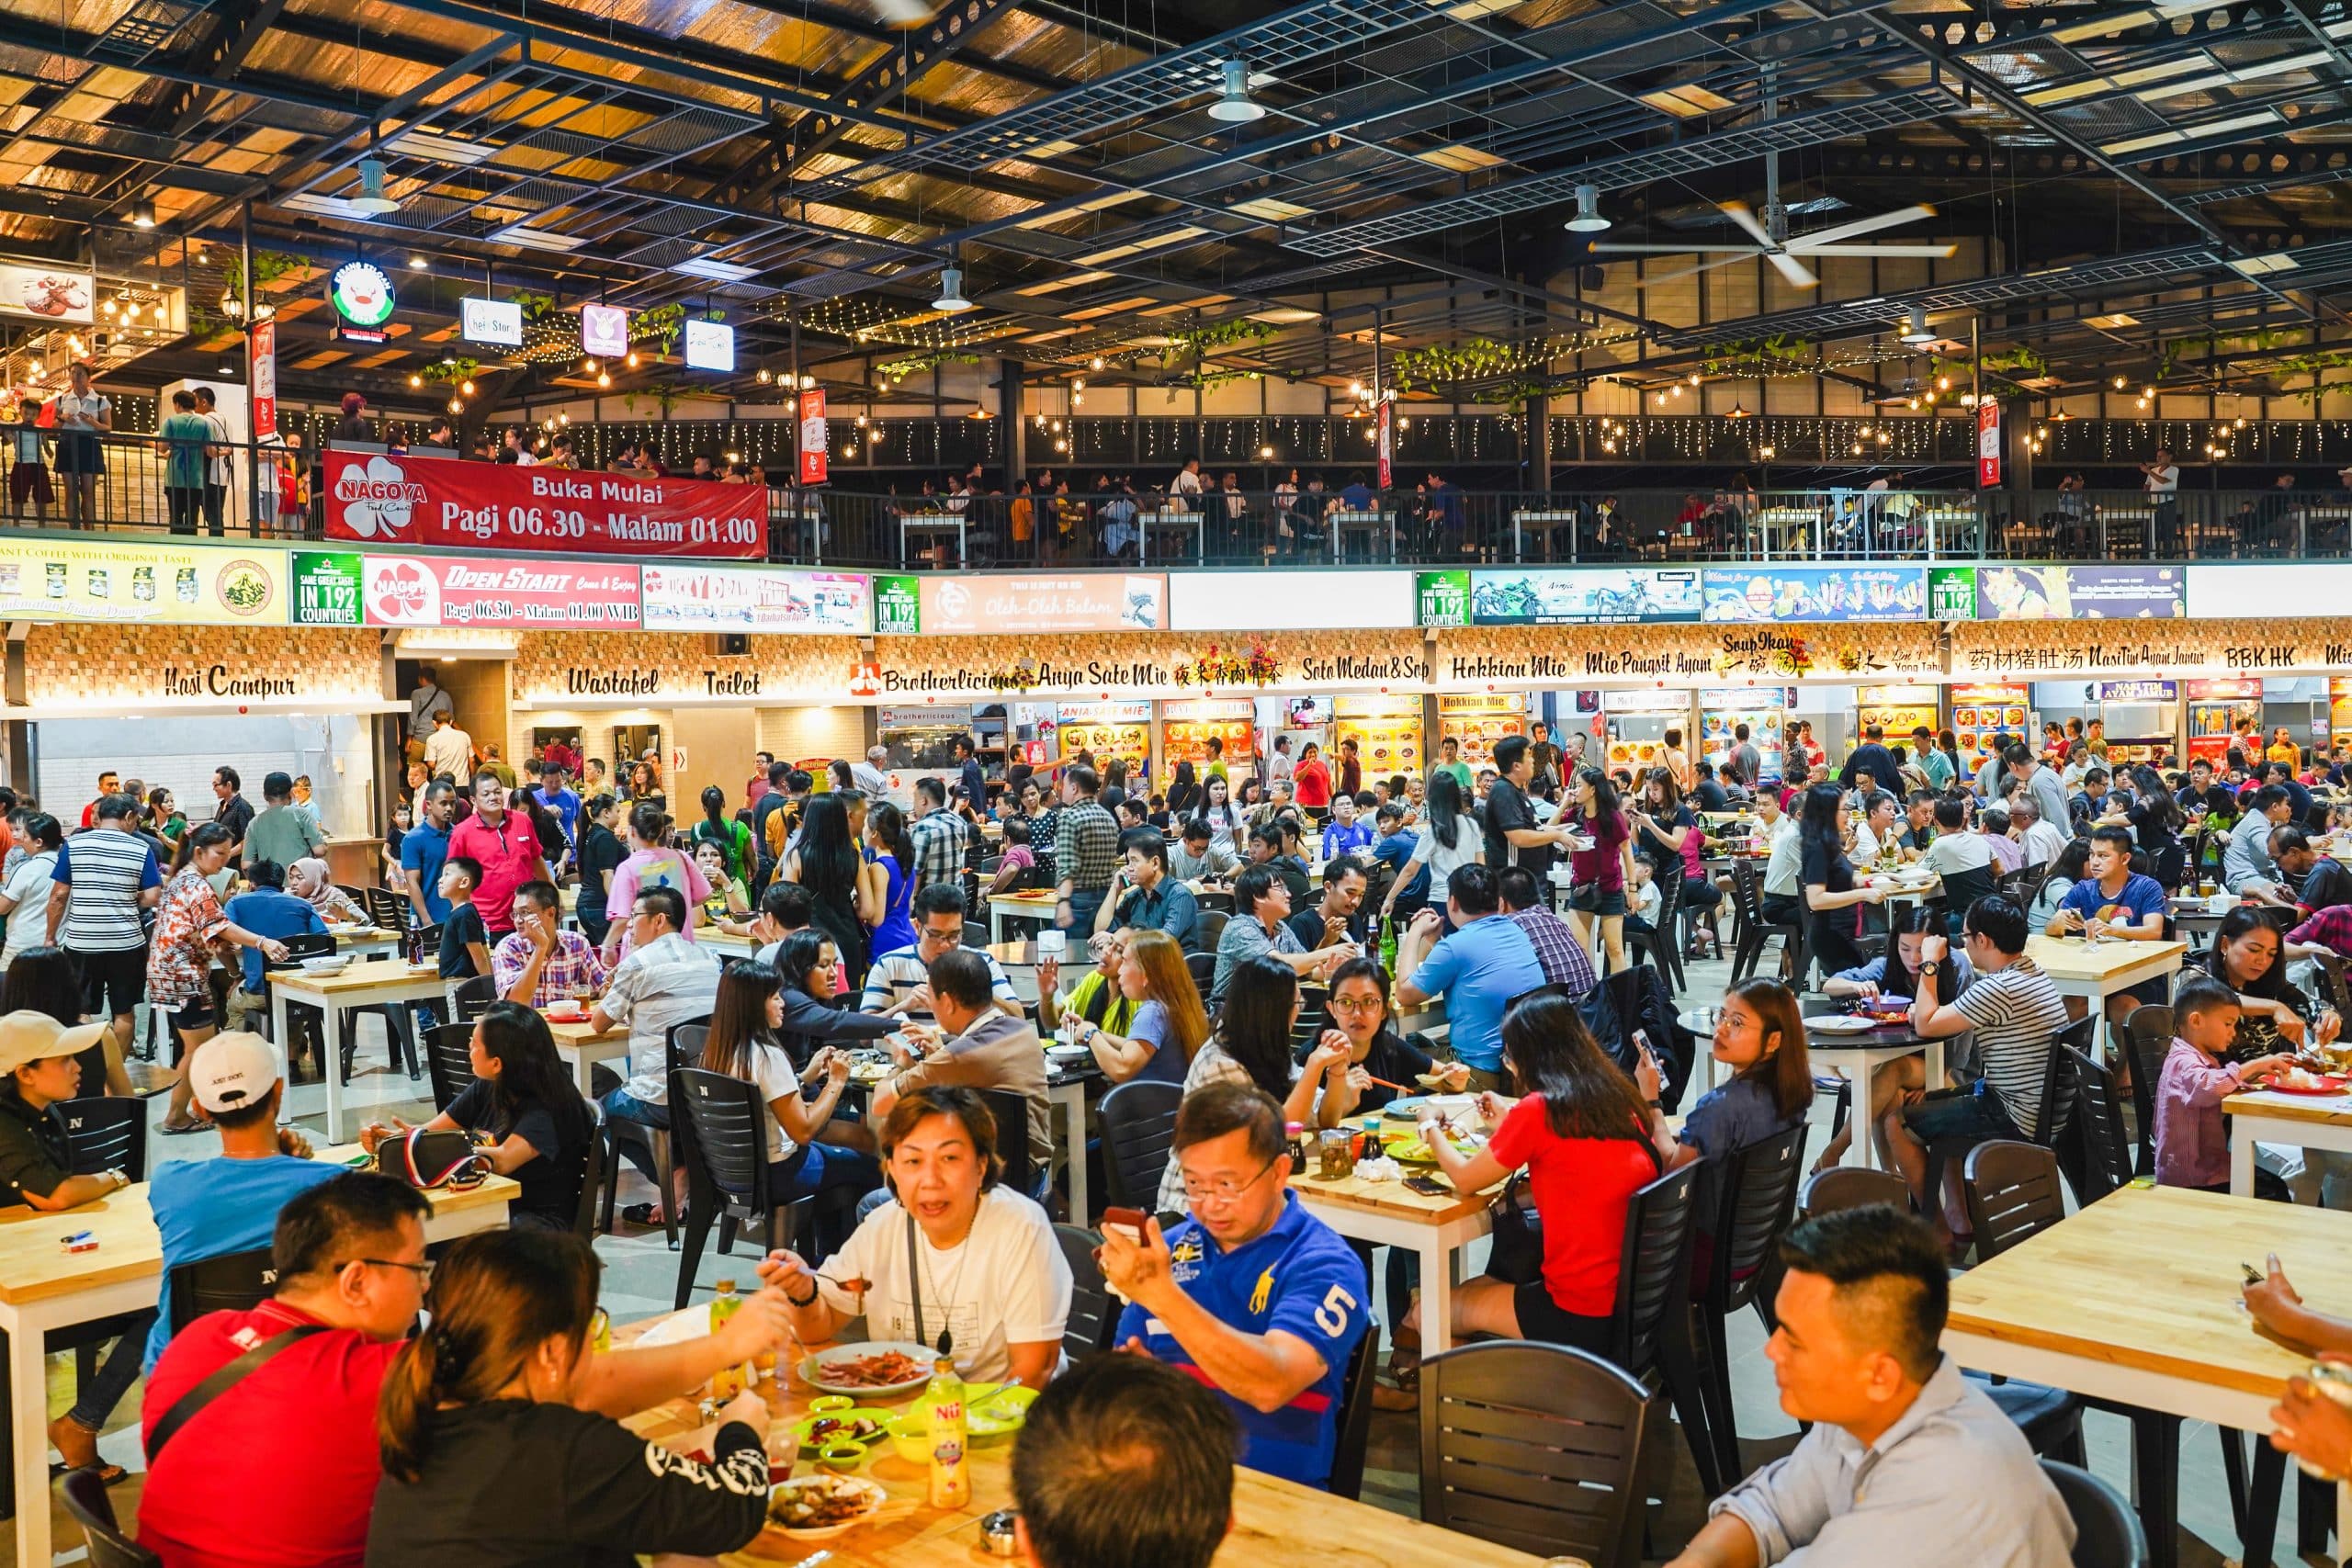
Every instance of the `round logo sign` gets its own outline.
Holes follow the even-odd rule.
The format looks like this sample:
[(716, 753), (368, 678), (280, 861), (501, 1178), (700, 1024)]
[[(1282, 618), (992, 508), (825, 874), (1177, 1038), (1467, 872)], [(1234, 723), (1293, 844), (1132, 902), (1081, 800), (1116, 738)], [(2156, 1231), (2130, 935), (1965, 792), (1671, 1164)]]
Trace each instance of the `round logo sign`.
[(439, 583), (430, 565), (414, 559), (370, 555), (365, 558), (362, 592), (368, 625), (397, 626), (436, 626), (441, 619)]
[(382, 325), (393, 314), (395, 293), (388, 275), (371, 263), (354, 261), (337, 267), (330, 278), (330, 299), (339, 316), (356, 327), (371, 328)]

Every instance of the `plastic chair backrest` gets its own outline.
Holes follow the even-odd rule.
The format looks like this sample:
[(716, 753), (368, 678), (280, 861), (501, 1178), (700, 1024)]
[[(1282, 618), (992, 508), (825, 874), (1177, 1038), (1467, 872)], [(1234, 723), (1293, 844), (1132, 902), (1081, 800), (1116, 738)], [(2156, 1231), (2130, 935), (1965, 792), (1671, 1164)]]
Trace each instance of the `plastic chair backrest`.
[(572, 1226), (574, 1234), (585, 1240), (592, 1240), (595, 1233), (596, 1199), (603, 1177), (604, 1142), (600, 1109), (591, 1102), (587, 1107), (591, 1122), (582, 1154), (579, 1193)]
[(2120, 1099), (2113, 1075), (2101, 1064), (2072, 1047), (2059, 1047), (2076, 1082), (2075, 1114), (2082, 1130), (2086, 1156), (2084, 1177), (2086, 1190), (2078, 1193), (2084, 1202), (2096, 1201), (2129, 1183), (2132, 1177), (2132, 1157), (2122, 1116)]
[(1378, 1333), (1376, 1325), (1368, 1323), (1350, 1355), (1342, 1382), (1337, 1433), (1329, 1488), (1333, 1495), (1356, 1502), (1361, 1498), (1372, 1411)]
[(763, 1211), (766, 1190), (769, 1110), (760, 1098), (758, 1087), (751, 1081), (695, 1067), (679, 1067), (670, 1073), (673, 1124), (682, 1134), (680, 1158), (693, 1179), (708, 1184), (724, 1200), (752, 1204), (755, 1213)]
[(1661, 1176), (1637, 1190), (1628, 1202), (1612, 1323), (1611, 1362), (1639, 1375), (1657, 1363), (1659, 1337), (1667, 1325), (1667, 1314), (1687, 1310), (1690, 1256), (1702, 1166), (1694, 1162)]
[(2121, 1495), (2094, 1474), (2063, 1461), (2043, 1458), (2039, 1463), (2060, 1495), (2077, 1531), (2071, 1560), (2076, 1568), (2143, 1568), (2149, 1561), (2149, 1551), (2143, 1526), (2135, 1511)]
[(1798, 1206), (1800, 1214), (1806, 1217), (1883, 1203), (1908, 1213), (1912, 1206), (1908, 1184), (1897, 1174), (1860, 1167), (1839, 1166), (1818, 1171), (1809, 1178), (1802, 1189)]
[(277, 1280), (271, 1249), (267, 1247), (178, 1264), (169, 1271), (170, 1330), (175, 1336), (197, 1318), (214, 1311), (243, 1311), (254, 1307), (273, 1292)]
[(62, 1102), (60, 1109), (65, 1117), (70, 1174), (95, 1175), (111, 1169), (121, 1169), (135, 1182), (145, 1180), (147, 1130), (144, 1100), (135, 1096), (97, 1096)]
[(1114, 1348), (1117, 1325), (1123, 1311), (1122, 1303), (1110, 1292), (1094, 1255), (1102, 1239), (1097, 1232), (1067, 1224), (1057, 1224), (1054, 1226), (1057, 1243), (1073, 1280), (1072, 1298), (1063, 1337), (1063, 1354), (1072, 1360)]
[(1793, 1216), (1797, 1191), (1804, 1173), (1803, 1156), (1809, 1127), (1802, 1122), (1786, 1133), (1745, 1146), (1722, 1162), (1718, 1207), (1711, 1233), (1713, 1240), (1706, 1297), (1710, 1309), (1727, 1314), (1748, 1303), (1771, 1271), (1767, 1268)]
[[(67, 1472), (55, 1482), (55, 1494), (84, 1533), (93, 1568), (162, 1568), (163, 1559), (120, 1532), (106, 1488), (103, 1472), (94, 1467)], [(20, 1500), (18, 1506), (44, 1506), (39, 1500)]]
[(458, 1021), (470, 1023), (478, 1021), (496, 997), (494, 978), (483, 974), (458, 982), (452, 993)]
[(1964, 1166), (1963, 1191), (1980, 1259), (1990, 1259), (2065, 1218), (2062, 1174), (2055, 1154), (2044, 1145), (2011, 1140), (1989, 1140), (1971, 1149)]
[(995, 1119), (997, 1130), (997, 1151), (1003, 1167), (1002, 1181), (1013, 1190), (1027, 1195), (1033, 1191), (1035, 1172), (1029, 1137), (1029, 1099), (1018, 1090), (987, 1087), (978, 1091)]
[(469, 1022), (453, 1022), (435, 1025), (425, 1032), (426, 1063), (436, 1111), (446, 1111), (475, 1079), (470, 1055), (470, 1042), (475, 1024)]
[(1105, 1153), (1105, 1177), (1111, 1203), (1142, 1209), (1148, 1213), (1157, 1210), (1159, 1189), (1171, 1148), (1177, 1108), (1182, 1097), (1182, 1085), (1155, 1080), (1122, 1084), (1104, 1096), (1098, 1110)]

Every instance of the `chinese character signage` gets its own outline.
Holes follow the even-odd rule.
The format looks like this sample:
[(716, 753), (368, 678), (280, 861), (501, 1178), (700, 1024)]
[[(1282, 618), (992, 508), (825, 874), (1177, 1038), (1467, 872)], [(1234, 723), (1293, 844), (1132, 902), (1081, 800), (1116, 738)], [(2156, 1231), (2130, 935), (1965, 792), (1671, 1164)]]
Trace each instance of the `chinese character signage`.
[(639, 475), (507, 466), (410, 455), (330, 452), (326, 456), (326, 518), (328, 537), (378, 545), (751, 558), (765, 553), (767, 492), (763, 487)]
[(826, 396), (824, 389), (819, 387), (799, 393), (798, 480), (801, 485), (820, 485), (828, 482), (829, 443)]

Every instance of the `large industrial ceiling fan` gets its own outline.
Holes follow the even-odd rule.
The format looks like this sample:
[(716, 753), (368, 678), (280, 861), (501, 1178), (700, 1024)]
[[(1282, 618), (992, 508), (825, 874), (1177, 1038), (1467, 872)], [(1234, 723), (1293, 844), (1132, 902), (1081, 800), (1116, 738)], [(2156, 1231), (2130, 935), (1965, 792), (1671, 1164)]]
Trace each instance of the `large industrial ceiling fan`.
[[(1715, 204), (1726, 219), (1751, 237), (1754, 243), (1724, 245), (1596, 243), (1590, 247), (1596, 254), (1683, 254), (1721, 257), (1676, 273), (1644, 280), (1646, 286), (1759, 257), (1770, 263), (1791, 285), (1804, 289), (1817, 286), (1818, 279), (1803, 260), (1813, 256), (1950, 257), (1956, 249), (1955, 243), (1849, 243), (1859, 237), (1936, 215), (1934, 207), (1920, 204), (1793, 236), (1789, 232), (1789, 215), (1779, 193), (1779, 152), (1765, 151), (1766, 197), (1760, 216), (1745, 202), (1734, 200)], [(1767, 78), (1764, 120), (1777, 118), (1777, 102)]]

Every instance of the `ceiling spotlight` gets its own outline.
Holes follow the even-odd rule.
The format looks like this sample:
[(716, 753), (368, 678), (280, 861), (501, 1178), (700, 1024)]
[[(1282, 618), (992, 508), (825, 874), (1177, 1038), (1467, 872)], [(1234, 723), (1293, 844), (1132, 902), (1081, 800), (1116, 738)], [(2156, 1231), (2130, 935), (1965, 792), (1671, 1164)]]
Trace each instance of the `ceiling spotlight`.
[(387, 167), (381, 160), (370, 157), (359, 161), (357, 167), (360, 177), (360, 193), (347, 199), (346, 205), (354, 211), (370, 217), (383, 216), (400, 210), (400, 202), (387, 195), (385, 189)]
[(156, 225), (157, 220), (154, 204), (152, 199), (142, 198), (132, 203), (128, 211), (129, 220), (133, 227), (142, 230), (153, 230)]
[(1566, 224), (1567, 231), (1578, 232), (1600, 232), (1611, 228), (1611, 220), (1600, 212), (1600, 194), (1597, 185), (1587, 184), (1576, 186), (1575, 195), (1577, 211)]
[(974, 308), (972, 302), (963, 297), (962, 290), (963, 273), (959, 267), (949, 265), (942, 269), (939, 294), (931, 303), (933, 309), (951, 313), (968, 310)]
[(1907, 311), (1905, 326), (1900, 335), (1900, 341), (1916, 345), (1930, 344), (1937, 340), (1937, 335), (1928, 327), (1925, 307), (1913, 307)]
[(1247, 63), (1238, 59), (1229, 59), (1222, 62), (1223, 85), (1219, 100), (1207, 109), (1211, 118), (1224, 122), (1243, 123), (1256, 120), (1265, 116), (1266, 108), (1250, 97)]
[(216, 373), (224, 377), (232, 377), (236, 374), (235, 367), (230, 365), (224, 364), (218, 367)]
[(425, 257), (421, 254), (411, 254), (408, 258), (407, 266), (412, 270), (423, 270), (426, 268), (427, 263)]

